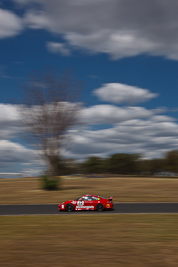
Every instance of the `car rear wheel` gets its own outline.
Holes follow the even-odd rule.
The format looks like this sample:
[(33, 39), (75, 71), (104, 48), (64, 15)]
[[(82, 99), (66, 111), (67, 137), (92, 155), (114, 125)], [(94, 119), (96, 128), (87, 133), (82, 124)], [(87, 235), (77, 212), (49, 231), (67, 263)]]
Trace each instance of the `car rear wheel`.
[(71, 212), (75, 209), (74, 208), (73, 204), (69, 203), (70, 204), (67, 204), (65, 209), (67, 210), (65, 211)]
[(104, 205), (100, 203), (98, 205), (97, 203), (96, 210), (99, 211), (103, 211), (104, 209)]

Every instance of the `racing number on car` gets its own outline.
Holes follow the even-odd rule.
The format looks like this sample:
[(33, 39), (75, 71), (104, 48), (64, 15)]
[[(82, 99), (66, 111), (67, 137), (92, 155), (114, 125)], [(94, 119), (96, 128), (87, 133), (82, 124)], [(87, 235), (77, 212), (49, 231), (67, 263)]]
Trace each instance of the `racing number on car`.
[(78, 201), (77, 204), (79, 206), (83, 206), (84, 205), (84, 201)]

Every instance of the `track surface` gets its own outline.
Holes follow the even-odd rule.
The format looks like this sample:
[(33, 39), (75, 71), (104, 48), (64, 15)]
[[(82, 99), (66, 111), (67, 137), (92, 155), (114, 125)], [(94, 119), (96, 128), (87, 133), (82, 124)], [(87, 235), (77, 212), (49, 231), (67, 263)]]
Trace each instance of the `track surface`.
[(76, 211), (71, 213), (69, 212), (59, 212), (58, 209), (58, 205), (56, 204), (45, 204), (25, 205), (0, 205), (0, 215), (38, 215), (53, 215), (58, 214), (62, 215), (81, 214), (98, 214), (96, 213), (105, 214), (113, 214), (134, 213), (178, 213), (178, 203), (115, 203), (114, 206), (114, 210), (110, 211), (99, 212), (93, 211)]

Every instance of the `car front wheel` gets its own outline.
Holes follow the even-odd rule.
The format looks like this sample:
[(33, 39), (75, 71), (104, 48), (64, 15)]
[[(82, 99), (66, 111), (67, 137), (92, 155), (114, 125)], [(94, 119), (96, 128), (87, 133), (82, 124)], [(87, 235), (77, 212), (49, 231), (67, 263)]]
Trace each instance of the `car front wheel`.
[(65, 210), (66, 208), (66, 211), (70, 212), (74, 211), (74, 207), (73, 204), (69, 203), (68, 205), (67, 203)]
[(99, 211), (103, 211), (104, 209), (104, 205), (100, 203), (98, 205), (97, 203), (96, 210)]

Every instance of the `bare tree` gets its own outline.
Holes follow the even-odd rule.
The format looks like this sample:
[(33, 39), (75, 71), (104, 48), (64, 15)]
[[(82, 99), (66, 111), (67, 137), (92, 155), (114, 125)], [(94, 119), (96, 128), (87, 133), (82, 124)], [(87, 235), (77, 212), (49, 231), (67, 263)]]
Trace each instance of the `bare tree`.
[(80, 109), (80, 105), (76, 103), (76, 101), (79, 95), (81, 87), (81, 82), (75, 80), (70, 72), (65, 72), (63, 76), (57, 77), (52, 71), (48, 71), (48, 73), (41, 76), (38, 74), (33, 75), (27, 83), (25, 87), (25, 93), (24, 100), (25, 103), (22, 108), (22, 112), (25, 124), (27, 125), (28, 132), (33, 137), (42, 157), (44, 158), (48, 166), (48, 170), (51, 176), (57, 175), (58, 161), (61, 154), (61, 149), (66, 139), (66, 134), (69, 128), (70, 128), (76, 124), (78, 120), (78, 114)]

